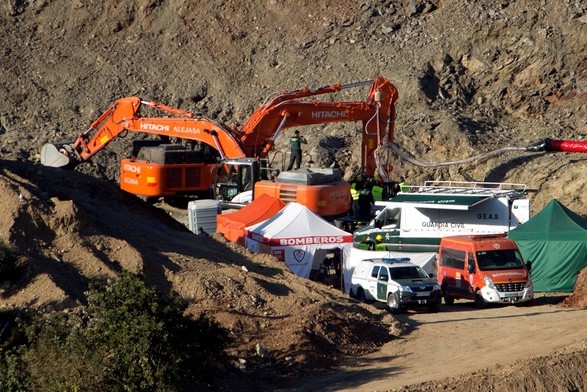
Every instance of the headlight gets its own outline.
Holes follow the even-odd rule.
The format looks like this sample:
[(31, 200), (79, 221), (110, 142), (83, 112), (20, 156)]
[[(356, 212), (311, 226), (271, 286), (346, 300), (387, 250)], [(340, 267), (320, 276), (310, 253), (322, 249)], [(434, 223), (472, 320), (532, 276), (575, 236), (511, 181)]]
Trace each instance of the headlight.
[(400, 291), (407, 292), (412, 292), (411, 288), (408, 286), (401, 286), (399, 287)]
[(528, 279), (524, 286), (524, 288), (528, 288), (532, 286), (532, 281), (530, 276), (528, 276)]
[(485, 286), (486, 286), (491, 289), (495, 290), (497, 289), (496, 287), (490, 278), (486, 275), (483, 276), (483, 280), (485, 284)]
[(435, 284), (433, 287), (433, 291), (440, 290), (440, 286), (439, 284)]

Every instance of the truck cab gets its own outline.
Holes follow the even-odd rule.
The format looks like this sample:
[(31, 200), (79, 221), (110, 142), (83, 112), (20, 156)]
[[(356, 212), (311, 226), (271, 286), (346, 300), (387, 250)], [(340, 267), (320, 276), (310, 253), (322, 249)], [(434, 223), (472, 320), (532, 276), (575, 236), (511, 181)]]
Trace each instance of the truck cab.
[(441, 287), (444, 300), (446, 304), (452, 304), (455, 299), (473, 299), (478, 307), (483, 307), (489, 303), (505, 303), (512, 304), (530, 302), (533, 297), (533, 287), (530, 274), (531, 262), (525, 263), (523, 258), (515, 242), (502, 233), (495, 235), (465, 236), (455, 236), (443, 238), (440, 245), (437, 259), (438, 275), (438, 283)]
[(434, 312), (440, 310), (441, 302), (441, 295), (440, 288), (436, 281), (420, 267), (409, 262), (410, 258), (378, 258), (362, 260), (354, 270), (351, 279), (350, 295), (363, 302), (372, 302), (377, 301), (386, 303), (390, 311), (394, 312), (407, 307), (426, 306), (428, 310)]

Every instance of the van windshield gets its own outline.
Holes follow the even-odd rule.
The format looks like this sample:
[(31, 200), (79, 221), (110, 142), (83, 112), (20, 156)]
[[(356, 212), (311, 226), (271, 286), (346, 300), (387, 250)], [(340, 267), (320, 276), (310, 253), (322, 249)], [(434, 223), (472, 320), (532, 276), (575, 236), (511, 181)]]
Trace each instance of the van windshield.
[(375, 222), (376, 227), (393, 226), (397, 224), (401, 210), (400, 208), (386, 208), (376, 217)]
[(481, 251), (476, 253), (478, 266), (480, 270), (492, 270), (515, 269), (523, 268), (524, 266), (523, 260), (521, 254), (516, 249), (509, 249), (505, 250)]

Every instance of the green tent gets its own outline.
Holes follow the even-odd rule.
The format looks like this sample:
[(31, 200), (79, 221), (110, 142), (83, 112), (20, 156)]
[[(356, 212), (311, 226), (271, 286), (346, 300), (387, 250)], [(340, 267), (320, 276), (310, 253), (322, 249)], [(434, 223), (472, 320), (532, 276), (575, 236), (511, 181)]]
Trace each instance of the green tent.
[(535, 292), (572, 292), (579, 272), (587, 266), (587, 220), (553, 199), (546, 207), (527, 222), (510, 231), (508, 237), (514, 240), (518, 245), (525, 260), (533, 261), (531, 273)]

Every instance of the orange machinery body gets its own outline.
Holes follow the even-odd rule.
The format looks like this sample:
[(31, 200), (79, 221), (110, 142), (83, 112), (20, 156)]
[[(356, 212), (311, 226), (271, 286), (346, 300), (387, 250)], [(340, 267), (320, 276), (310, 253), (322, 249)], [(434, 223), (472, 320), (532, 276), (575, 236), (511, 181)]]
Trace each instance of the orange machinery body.
[(170, 196), (185, 194), (207, 194), (212, 195), (212, 189), (211, 185), (215, 182), (216, 171), (218, 165), (214, 164), (196, 163), (189, 163), (165, 164), (129, 159), (123, 159), (121, 163), (120, 172), (120, 187), (125, 191), (133, 194), (151, 197)]
[[(217, 159), (210, 159), (210, 153), (204, 158), (168, 161), (166, 156), (175, 154), (169, 149), (161, 149), (152, 159), (149, 155), (133, 154), (133, 159), (122, 159), (120, 185), (122, 189), (132, 194), (157, 197), (162, 196), (185, 195), (207, 192), (216, 184), (218, 162), (228, 159), (265, 159), (273, 148), (278, 135), (287, 128), (317, 124), (345, 122), (362, 122), (362, 168), (367, 175), (374, 175), (378, 166), (375, 152), (378, 147), (392, 143), (393, 139), (397, 90), (387, 79), (379, 77), (372, 80), (344, 85), (336, 84), (312, 89), (306, 88), (272, 95), (256, 110), (239, 132), (235, 127), (229, 128), (209, 118), (152, 101), (143, 101), (137, 97), (127, 97), (118, 100), (93, 122), (89, 128), (72, 143), (62, 143), (46, 146), (41, 153), (43, 161), (52, 166), (60, 167), (89, 160), (108, 145), (113, 140), (130, 132), (158, 135), (164, 143), (181, 144), (187, 149), (176, 154), (196, 154), (213, 148)], [(347, 213), (350, 202), (350, 185), (340, 179), (339, 182), (312, 183), (311, 185), (284, 183), (259, 184), (253, 196), (257, 197), (264, 193), (278, 197), (285, 201), (297, 201), (322, 216), (331, 216)], [(306, 98), (333, 93), (371, 83), (370, 90), (365, 100), (345, 102), (305, 100)], [(153, 117), (143, 117), (139, 112), (141, 107), (148, 107), (169, 113), (173, 116)]]
[(350, 207), (350, 184), (345, 181), (341, 181), (333, 182), (322, 185), (310, 185), (288, 184), (264, 180), (256, 182), (254, 190), (254, 197), (257, 198), (264, 194), (281, 200), (286, 203), (291, 202), (296, 202), (305, 206), (313, 212), (321, 216), (328, 217), (339, 216), (347, 213)]

